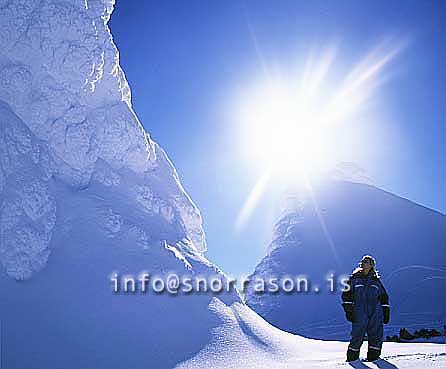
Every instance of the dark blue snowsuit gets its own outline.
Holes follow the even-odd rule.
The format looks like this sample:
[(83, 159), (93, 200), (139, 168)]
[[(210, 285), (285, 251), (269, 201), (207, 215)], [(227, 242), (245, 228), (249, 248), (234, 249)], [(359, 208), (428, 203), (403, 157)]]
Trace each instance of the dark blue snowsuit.
[(390, 311), (388, 295), (380, 279), (373, 270), (367, 275), (360, 271), (351, 275), (348, 282), (350, 289), (342, 293), (343, 306), (348, 320), (352, 321), (351, 341), (350, 339), (349, 350), (356, 352), (359, 356), (359, 351), (364, 339), (365, 333), (367, 333), (368, 341), (369, 356), (374, 356), (379, 357), (381, 350), (383, 339), (383, 323), (388, 324)]

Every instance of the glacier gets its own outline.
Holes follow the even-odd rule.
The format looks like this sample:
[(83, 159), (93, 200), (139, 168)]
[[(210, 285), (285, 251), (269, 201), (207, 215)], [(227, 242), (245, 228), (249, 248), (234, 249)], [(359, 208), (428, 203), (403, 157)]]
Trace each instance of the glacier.
[[(164, 151), (143, 128), (132, 108), (130, 89), (119, 63), (119, 54), (107, 25), (114, 7), (114, 0), (0, 0), (0, 234), (0, 367), (5, 369), (194, 368), (307, 368), (343, 366), (345, 343), (311, 340), (280, 331), (269, 324), (246, 305), (236, 289), (217, 295), (113, 294), (109, 278), (115, 271), (123, 275), (145, 271), (161, 274), (171, 272), (189, 275), (216, 275), (225, 280), (225, 274), (205, 257), (206, 242), (199, 210), (184, 190), (174, 167)], [(389, 344), (384, 351), (389, 358), (403, 367), (427, 368), (446, 364), (446, 358), (439, 345), (417, 344), (418, 353), (413, 353), (413, 345)]]

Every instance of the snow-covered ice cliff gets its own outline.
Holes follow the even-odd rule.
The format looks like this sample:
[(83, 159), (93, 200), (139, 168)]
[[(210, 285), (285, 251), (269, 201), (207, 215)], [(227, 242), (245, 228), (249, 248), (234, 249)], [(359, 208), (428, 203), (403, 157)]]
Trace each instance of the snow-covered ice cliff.
[[(200, 213), (182, 187), (175, 169), (162, 149), (142, 127), (131, 105), (130, 89), (119, 63), (119, 55), (107, 25), (114, 3), (109, 0), (9, 0), (0, 2), (0, 275), (0, 311), (2, 350), (2, 365), (7, 368), (131, 368), (150, 367), (168, 368), (196, 353), (208, 342), (210, 331), (218, 319), (208, 310), (211, 295), (170, 296), (165, 294), (114, 295), (109, 277), (113, 272), (135, 274), (145, 270), (151, 274), (173, 272), (179, 275), (217, 275), (224, 279), (224, 274), (204, 257), (206, 246)], [(240, 300), (236, 290), (220, 295), (220, 300), (229, 303)]]
[[(109, 187), (118, 186), (125, 171), (134, 173), (136, 181), (128, 190), (130, 196), (138, 199), (137, 206), (149, 213), (157, 213), (175, 226), (177, 239), (188, 238), (200, 254), (205, 251), (206, 245), (199, 212), (180, 185), (176, 172), (163, 151), (143, 129), (131, 107), (130, 90), (119, 62), (119, 53), (113, 42), (107, 24), (113, 8), (113, 1), (18, 1), (2, 1), (0, 8), (0, 82), (1, 118), (0, 135), (1, 145), (0, 192), (2, 199), (0, 226), (2, 241), (0, 252), (2, 265), (9, 275), (17, 279), (27, 279), (44, 267), (51, 256), (51, 240), (61, 199), (57, 199), (51, 185), (55, 180), (79, 191), (95, 182)], [(163, 185), (150, 187), (149, 182), (158, 182)]]

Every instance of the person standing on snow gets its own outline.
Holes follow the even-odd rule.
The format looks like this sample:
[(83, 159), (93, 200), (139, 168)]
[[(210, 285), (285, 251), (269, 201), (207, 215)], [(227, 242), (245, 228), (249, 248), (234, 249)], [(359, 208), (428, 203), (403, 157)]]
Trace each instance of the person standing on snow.
[(352, 322), (351, 338), (347, 352), (347, 361), (353, 361), (359, 358), (360, 349), (366, 333), (368, 337), (368, 346), (367, 361), (373, 361), (378, 359), (381, 353), (383, 338), (383, 324), (388, 324), (390, 317), (390, 308), (388, 295), (375, 268), (376, 262), (374, 258), (369, 255), (365, 255), (360, 262), (360, 266), (354, 270), (347, 283), (347, 287), (342, 293), (342, 304), (348, 321)]

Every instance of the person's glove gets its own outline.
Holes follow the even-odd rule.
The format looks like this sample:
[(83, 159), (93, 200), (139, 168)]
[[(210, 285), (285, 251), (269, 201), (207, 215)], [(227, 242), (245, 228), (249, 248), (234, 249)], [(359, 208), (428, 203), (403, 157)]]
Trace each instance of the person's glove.
[(354, 315), (353, 304), (345, 304), (344, 302), (343, 307), (346, 315), (346, 319), (351, 322), (355, 321), (354, 320)]
[(384, 306), (382, 307), (383, 311), (383, 322), (384, 324), (388, 324), (390, 320), (390, 307), (388, 306)]

